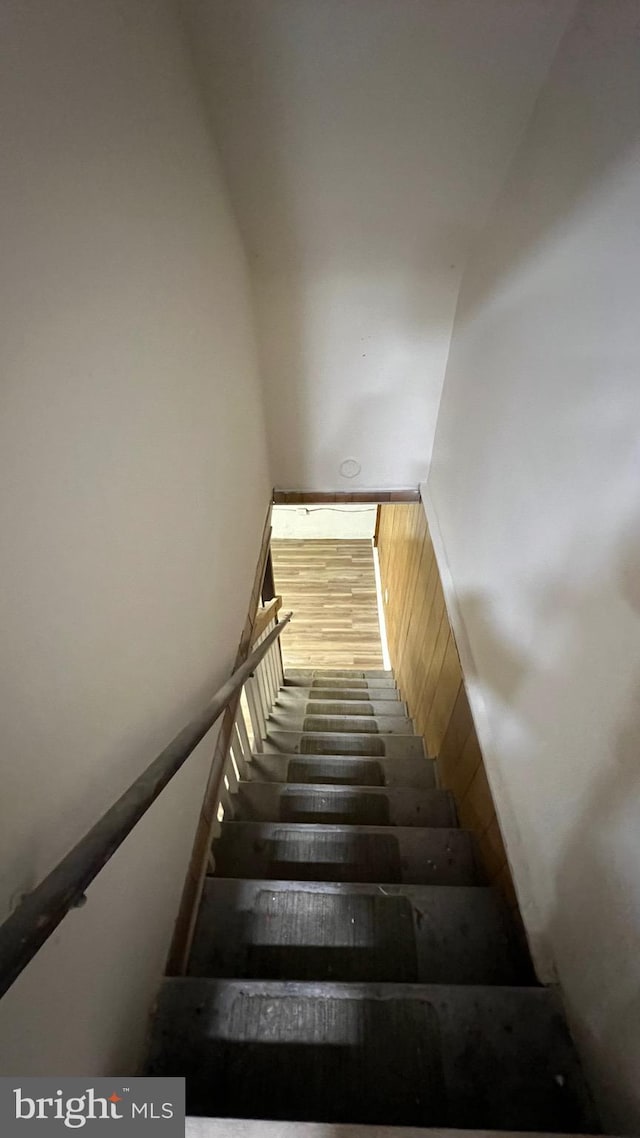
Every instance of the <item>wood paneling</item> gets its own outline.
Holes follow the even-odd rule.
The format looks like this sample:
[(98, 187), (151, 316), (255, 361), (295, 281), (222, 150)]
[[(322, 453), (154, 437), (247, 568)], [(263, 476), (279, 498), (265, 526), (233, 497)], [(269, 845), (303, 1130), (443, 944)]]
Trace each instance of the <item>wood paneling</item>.
[(455, 794), (461, 826), (475, 831), (489, 880), (499, 885), (513, 908), (517, 903), (503, 842), (466, 693), (455, 640), (450, 627), (437, 565), (422, 504), (380, 504), (376, 530), (389, 650), (397, 682), (418, 731), (423, 735), (428, 753), (437, 760), (441, 783)]
[(286, 611), (293, 611), (295, 617), (281, 638), (284, 667), (383, 668), (372, 545), (370, 540), (307, 539), (303, 540), (280, 539), (271, 541), (272, 555), (276, 588)]

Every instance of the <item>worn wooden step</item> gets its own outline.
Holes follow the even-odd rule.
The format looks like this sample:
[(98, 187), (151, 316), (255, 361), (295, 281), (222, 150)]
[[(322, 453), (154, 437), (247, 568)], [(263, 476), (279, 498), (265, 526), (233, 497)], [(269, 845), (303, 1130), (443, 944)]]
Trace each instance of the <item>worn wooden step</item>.
[[(348, 691), (348, 698), (342, 698), (339, 689), (322, 698), (311, 689), (292, 689), (281, 689), (277, 697), (274, 708), (295, 713), (330, 715), (407, 716), (406, 706), (394, 693), (393, 698), (379, 699), (374, 696), (370, 697), (356, 691)], [(318, 693), (322, 693), (326, 689), (318, 689)]]
[(389, 788), (372, 786), (348, 787), (317, 784), (290, 784), (254, 781), (240, 781), (237, 792), (230, 797), (232, 817), (237, 820), (332, 823), (343, 824), (389, 826), (454, 827), (458, 823), (453, 795), (448, 791), (435, 789), (421, 790), (404, 787)]
[(244, 881), (209, 877), (206, 882), (191, 953), (189, 974), (196, 976), (278, 979), (483, 984), (525, 984), (533, 982), (531, 964), (514, 932), (509, 913), (499, 893), (490, 887), (404, 886), (393, 885)]
[[(339, 711), (335, 714), (307, 711), (304, 705), (298, 709), (289, 707), (284, 709), (276, 704), (269, 716), (267, 723), (267, 731), (278, 730), (330, 733), (360, 733), (414, 735), (413, 723), (408, 717), (401, 715), (373, 715), (372, 710), (364, 714), (349, 714)], [(336, 706), (341, 708), (345, 705), (323, 704), (322, 707)]]
[(471, 885), (484, 882), (472, 834), (461, 829), (337, 825), (231, 821), (223, 823), (220, 836), (212, 844), (216, 875), (224, 877), (289, 880), (421, 884)]
[(291, 783), (311, 783), (327, 785), (380, 786), (396, 786), (428, 789), (436, 787), (436, 767), (433, 761), (424, 757), (366, 758), (311, 755), (306, 756), (266, 753), (254, 755), (246, 766), (245, 777), (249, 780)]
[(308, 675), (293, 676), (286, 674), (283, 687), (287, 690), (294, 690), (298, 688), (325, 689), (329, 687), (333, 689), (378, 691), (395, 693), (397, 689), (394, 678), (378, 678), (374, 677), (364, 678), (351, 678), (336, 676), (319, 677), (315, 678)]
[(385, 757), (391, 758), (400, 757), (424, 758), (424, 744), (421, 738), (414, 735), (392, 734), (380, 734), (365, 732), (303, 732), (275, 728), (269, 728), (267, 737), (263, 744), (265, 753), (278, 752), (288, 754), (362, 756)]
[(160, 1077), (180, 1075), (186, 1076), (188, 1114), (359, 1123), (585, 1133), (594, 1132), (597, 1124), (557, 997), (547, 989), (528, 987), (323, 983), (180, 978), (165, 981), (159, 995), (145, 1075)]
[(347, 702), (356, 701), (375, 702), (394, 705), (399, 704), (406, 714), (406, 708), (400, 697), (398, 690), (394, 687), (370, 687), (364, 686), (360, 688), (325, 686), (304, 687), (300, 686), (283, 686), (278, 693), (278, 701), (289, 703), (300, 701), (306, 702), (337, 701)]
[(369, 670), (324, 668), (318, 669), (305, 669), (297, 668), (286, 670), (286, 679), (308, 678), (315, 680), (330, 677), (337, 679), (352, 679), (356, 680), (371, 679), (382, 679), (394, 682), (393, 672), (382, 669), (367, 669)]

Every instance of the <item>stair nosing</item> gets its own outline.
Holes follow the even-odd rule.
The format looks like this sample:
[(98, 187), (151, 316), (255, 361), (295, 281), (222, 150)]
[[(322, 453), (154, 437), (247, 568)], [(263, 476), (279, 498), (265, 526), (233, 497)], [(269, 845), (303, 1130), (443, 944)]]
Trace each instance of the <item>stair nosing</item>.
[[(301, 879), (297, 878), (281, 879), (269, 879), (252, 877), (234, 878), (218, 876), (213, 873), (205, 875), (205, 886), (217, 885), (226, 886), (230, 883), (241, 883), (268, 891), (273, 890), (283, 892), (293, 889), (298, 892), (327, 893), (339, 894), (351, 891), (396, 896), (394, 895), (414, 894), (423, 890), (439, 894), (447, 890), (482, 890), (501, 900), (506, 908), (506, 902), (499, 887), (487, 882), (471, 882), (465, 885), (451, 884), (438, 885), (421, 883), (415, 884), (408, 883), (331, 881)], [(387, 889), (393, 892), (387, 894)]]
[(285, 727), (273, 727), (280, 734), (319, 737), (333, 739), (333, 738), (345, 736), (363, 738), (367, 739), (373, 737), (399, 739), (419, 739), (423, 742), (423, 737), (415, 733), (411, 734), (404, 734), (385, 732), (359, 732), (355, 731), (347, 732), (331, 732), (315, 730), (298, 730)]
[(430, 787), (420, 788), (409, 785), (396, 785), (388, 786), (376, 784), (302, 783), (279, 780), (249, 779), (239, 779), (237, 788), (261, 786), (269, 787), (274, 786), (285, 787), (291, 790), (306, 793), (313, 791), (317, 791), (323, 794), (330, 792), (345, 793), (353, 793), (362, 790), (384, 794), (411, 791), (418, 794), (435, 793), (446, 795), (451, 798), (455, 797), (450, 789), (441, 787)]
[(447, 992), (454, 991), (470, 998), (476, 992), (494, 996), (508, 991), (527, 993), (532, 999), (545, 1000), (561, 1009), (562, 1005), (559, 995), (551, 986), (531, 984), (465, 984), (389, 981), (341, 981), (250, 979), (229, 977), (167, 976), (163, 978), (163, 984), (185, 984), (231, 985), (241, 988), (249, 987), (256, 991), (274, 989), (285, 991), (287, 995), (312, 995), (314, 989), (335, 989), (340, 996), (348, 999), (351, 992), (356, 995), (362, 994), (372, 999), (401, 998), (420, 998), (420, 993), (433, 993), (445, 998)]
[[(252, 752), (251, 761), (255, 760), (260, 761), (266, 757), (279, 759), (300, 761), (309, 760), (316, 761), (321, 760), (360, 761), (366, 760), (374, 762), (386, 761), (391, 762), (397, 761), (392, 757), (379, 755), (358, 754), (354, 753), (346, 754), (330, 753), (326, 754), (318, 753), (305, 753), (278, 751), (270, 751), (268, 752)], [(404, 756), (400, 761), (407, 761), (414, 760), (418, 762), (425, 762), (434, 764), (435, 760), (425, 754), (413, 756)], [(411, 787), (411, 783), (406, 785)]]
[[(406, 831), (410, 835), (414, 836), (421, 833), (434, 833), (440, 836), (444, 833), (453, 832), (468, 835), (472, 840), (474, 832), (459, 826), (445, 826), (441, 827), (423, 826), (372, 825), (362, 824), (336, 823), (308, 823), (277, 821), (234, 820), (226, 820), (221, 821), (221, 837), (227, 827), (238, 827), (242, 826), (278, 828), (302, 832), (346, 832), (350, 833), (357, 832), (379, 833), (386, 836), (390, 834)], [(213, 840), (219, 841), (220, 837)]]
[[(315, 692), (325, 690), (337, 690), (342, 692), (357, 693), (359, 698), (364, 698), (362, 693), (383, 691), (386, 692), (392, 691), (399, 701), (402, 698), (397, 687), (391, 688), (380, 687), (368, 688), (351, 688), (347, 687), (341, 688), (335, 688), (332, 684), (328, 684), (323, 687), (318, 687), (298, 685), (284, 685), (279, 688), (279, 694), (284, 693), (298, 693)], [(394, 703), (395, 699), (390, 699), (384, 702)]]
[[(389, 758), (387, 744), (392, 751), (408, 746), (409, 741), (417, 743), (417, 747), (409, 748), (420, 753), (401, 757), (427, 758), (426, 748), (423, 736), (413, 733), (363, 732), (333, 732), (293, 730), (274, 726), (264, 740), (267, 749), (260, 753), (299, 754), (304, 757), (316, 756), (323, 757)], [(323, 755), (321, 751), (297, 751), (289, 745), (289, 738), (298, 740), (300, 747), (304, 738), (318, 740), (320, 745), (338, 747), (343, 740), (347, 743), (344, 751), (332, 750)], [(283, 737), (284, 748), (279, 746), (275, 736)], [(364, 749), (355, 751), (355, 747), (359, 742)], [(374, 749), (382, 743), (383, 751)], [(366, 751), (365, 746), (375, 748)], [(274, 752), (268, 749), (274, 746)]]
[[(263, 759), (267, 753), (271, 756), (285, 759), (306, 760), (323, 759), (321, 760), (360, 761), (364, 760), (375, 761), (384, 760), (386, 756), (349, 753), (342, 755), (337, 753), (323, 754), (290, 752), (279, 751), (275, 752), (263, 752), (253, 751), (252, 759)], [(417, 762), (421, 761), (422, 756), (407, 756), (405, 758), (414, 758)], [(404, 736), (408, 739), (421, 736)], [(435, 760), (428, 758), (428, 762), (435, 762)], [(387, 761), (395, 761), (387, 756)], [(303, 734), (298, 731), (291, 734)]]

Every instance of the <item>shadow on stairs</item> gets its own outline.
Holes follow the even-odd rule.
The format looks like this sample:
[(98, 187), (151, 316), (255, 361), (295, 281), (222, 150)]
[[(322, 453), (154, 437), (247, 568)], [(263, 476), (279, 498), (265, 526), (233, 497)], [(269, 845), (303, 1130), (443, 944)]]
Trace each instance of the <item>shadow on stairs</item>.
[(453, 798), (437, 786), (435, 765), (424, 753), (390, 673), (324, 670), (289, 672), (270, 716), (264, 750), (248, 763), (213, 847), (215, 871), (205, 885), (187, 976), (164, 981), (155, 1014), (146, 1075), (186, 1075), (188, 1113), (199, 1116), (508, 1131), (595, 1133), (597, 1122), (556, 993), (537, 985), (529, 959), (499, 893), (485, 884), (472, 835), (458, 828)]

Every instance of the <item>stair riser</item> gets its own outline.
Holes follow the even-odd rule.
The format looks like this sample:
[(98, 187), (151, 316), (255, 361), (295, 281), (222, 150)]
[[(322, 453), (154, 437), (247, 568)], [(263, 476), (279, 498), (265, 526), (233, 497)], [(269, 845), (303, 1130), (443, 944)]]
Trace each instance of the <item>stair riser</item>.
[(453, 828), (457, 823), (454, 801), (450, 793), (439, 790), (420, 791), (404, 788), (393, 790), (370, 788), (348, 789), (300, 784), (288, 785), (254, 782), (241, 783), (238, 792), (231, 799), (232, 817), (242, 820), (284, 822), (306, 822), (366, 825), (441, 827)]
[(159, 1077), (180, 1073), (187, 1077), (187, 1113), (224, 1116), (460, 1128), (585, 1133), (596, 1127), (577, 1060), (563, 1023), (560, 1006), (548, 991), (529, 988), (454, 987), (433, 985), (317, 984), (180, 979), (165, 981), (158, 1001), (151, 1054), (144, 1074)]
[(475, 886), (469, 888), (345, 885), (311, 883), (238, 881), (209, 878), (207, 882), (194, 939), (189, 970), (190, 975), (228, 978), (481, 984), (528, 984), (533, 979), (525, 958), (515, 939), (505, 907), (495, 890)]
[(422, 739), (416, 736), (391, 734), (314, 732), (306, 733), (287, 730), (271, 729), (264, 744), (264, 752), (275, 753), (315, 755), (322, 754), (366, 756), (394, 758), (399, 757), (424, 758), (424, 748)]
[(483, 881), (471, 835), (461, 830), (405, 828), (324, 826), (269, 823), (231, 822), (223, 824), (221, 837), (214, 842), (212, 849), (217, 876), (238, 878), (418, 884), (474, 885)]
[(397, 787), (423, 789), (436, 788), (435, 765), (431, 760), (423, 758), (363, 759), (344, 759), (328, 756), (287, 756), (273, 753), (253, 756), (246, 769), (246, 779), (259, 781), (321, 783), (328, 785), (341, 785)]

